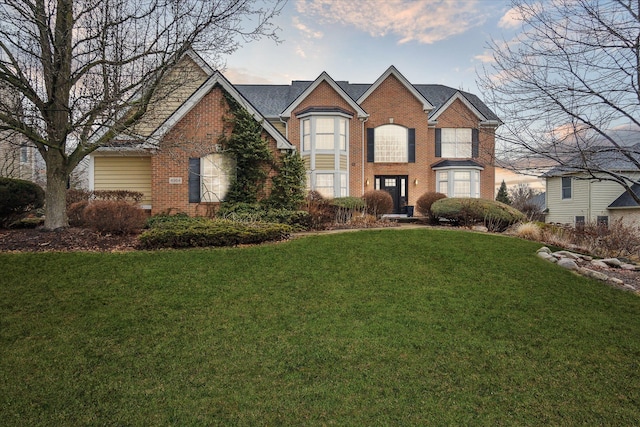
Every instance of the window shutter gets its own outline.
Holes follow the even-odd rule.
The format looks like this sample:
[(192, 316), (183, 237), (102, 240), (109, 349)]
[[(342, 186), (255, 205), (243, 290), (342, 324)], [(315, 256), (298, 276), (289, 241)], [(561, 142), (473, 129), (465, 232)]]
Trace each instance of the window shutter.
[(479, 157), (479, 131), (477, 128), (473, 128), (475, 129), (472, 129), (472, 157), (475, 158)]
[(411, 163), (415, 163), (415, 128), (412, 128), (408, 129), (408, 162)]
[(199, 203), (201, 199), (200, 164), (201, 158), (189, 158), (189, 170), (188, 179), (189, 199), (189, 203)]
[(441, 157), (441, 129), (436, 127), (435, 132), (435, 157)]
[(367, 162), (374, 162), (375, 157), (374, 154), (374, 128), (367, 128)]

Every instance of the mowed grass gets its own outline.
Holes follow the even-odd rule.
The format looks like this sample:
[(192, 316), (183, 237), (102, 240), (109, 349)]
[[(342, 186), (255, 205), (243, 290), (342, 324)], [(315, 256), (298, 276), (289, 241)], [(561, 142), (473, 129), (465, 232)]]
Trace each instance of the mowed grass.
[(501, 236), (442, 230), (395, 230), (389, 229), (307, 237), (284, 243), (244, 248), (102, 254), (79, 253), (0, 254), (0, 419), (3, 426), (108, 425), (549, 425), (638, 425), (640, 421), (640, 297), (575, 275), (535, 257), (539, 244)]

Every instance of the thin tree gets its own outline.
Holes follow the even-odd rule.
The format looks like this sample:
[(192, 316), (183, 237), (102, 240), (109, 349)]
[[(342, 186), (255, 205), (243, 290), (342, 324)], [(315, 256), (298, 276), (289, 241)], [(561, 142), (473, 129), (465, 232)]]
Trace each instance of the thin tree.
[(502, 180), (502, 182), (499, 188), (499, 190), (496, 197), (496, 201), (500, 202), (511, 205), (511, 202), (507, 188), (506, 184), (504, 180)]
[(485, 89), (485, 96), (498, 112), (504, 123), (498, 136), (498, 155), (531, 170), (536, 169), (543, 171), (555, 166), (584, 179), (610, 180), (618, 183), (640, 203), (640, 198), (629, 189), (638, 179), (632, 172), (640, 171), (640, 46), (640, 0), (512, 0), (512, 15), (519, 16), (522, 25), (520, 33), (512, 40), (492, 41), (489, 46), (495, 62), (479, 76), (479, 85)]
[(0, 98), (0, 129), (18, 132), (35, 145), (46, 162), (47, 175), (45, 228), (54, 229), (68, 226), (65, 207), (66, 187), (70, 174), (84, 157), (135, 127), (155, 101), (159, 103), (181, 84), (176, 79), (167, 85), (167, 77), (175, 65), (190, 48), (209, 56), (215, 62), (237, 49), (242, 42), (263, 37), (278, 39), (271, 21), (283, 6), (280, 0), (275, 0), (268, 5), (256, 0), (0, 0), (0, 84), (20, 98), (20, 108), (14, 108)]

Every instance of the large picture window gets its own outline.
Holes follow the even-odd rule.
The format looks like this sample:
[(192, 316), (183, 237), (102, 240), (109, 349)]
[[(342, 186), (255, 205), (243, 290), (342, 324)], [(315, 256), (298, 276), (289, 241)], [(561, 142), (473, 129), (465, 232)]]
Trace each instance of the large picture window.
[(403, 163), (408, 162), (408, 129), (404, 127), (396, 125), (384, 125), (376, 128), (374, 132), (375, 141), (374, 162)]
[(232, 180), (235, 175), (235, 160), (229, 155), (222, 153), (213, 153), (201, 158), (189, 158), (189, 203), (196, 203), (204, 202), (206, 203), (223, 201), (229, 189)]

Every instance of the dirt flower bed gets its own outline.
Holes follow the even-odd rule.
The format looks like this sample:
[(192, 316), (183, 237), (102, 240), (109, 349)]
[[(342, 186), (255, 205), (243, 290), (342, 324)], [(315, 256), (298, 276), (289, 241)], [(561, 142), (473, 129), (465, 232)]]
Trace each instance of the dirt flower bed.
[(122, 235), (102, 234), (88, 229), (78, 228), (69, 228), (55, 231), (46, 231), (42, 229), (30, 229), (0, 230), (0, 252), (36, 252), (59, 251), (67, 252), (78, 251), (101, 252), (129, 251), (137, 249), (137, 235)]

